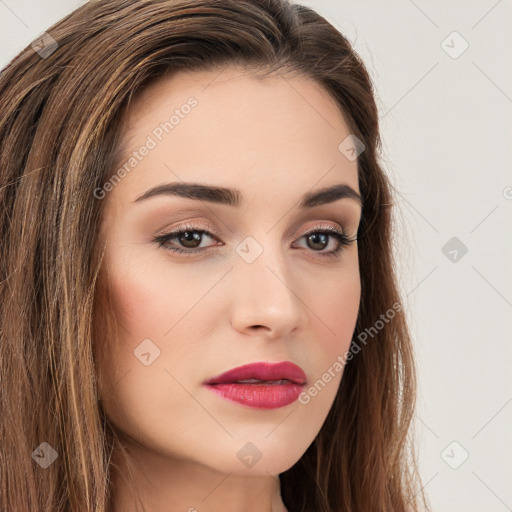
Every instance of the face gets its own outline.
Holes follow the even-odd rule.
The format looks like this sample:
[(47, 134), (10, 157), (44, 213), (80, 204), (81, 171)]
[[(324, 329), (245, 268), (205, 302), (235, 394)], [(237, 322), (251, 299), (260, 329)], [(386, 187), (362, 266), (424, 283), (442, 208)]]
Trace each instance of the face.
[[(297, 462), (318, 433), (332, 405), (343, 374), (338, 358), (348, 350), (357, 319), (360, 296), (360, 281), (356, 235), (362, 207), (347, 191), (359, 192), (356, 160), (346, 158), (338, 147), (351, 133), (334, 101), (321, 86), (307, 78), (279, 76), (256, 79), (249, 72), (233, 67), (220, 72), (178, 74), (153, 84), (137, 96), (123, 123), (124, 158), (115, 170), (118, 178), (95, 194), (104, 206), (99, 242), (107, 244), (103, 270), (110, 292), (119, 334), (101, 337), (102, 348), (108, 354), (98, 366), (102, 404), (113, 425), (143, 451), (147, 450), (166, 458), (200, 464), (226, 473), (260, 475), (281, 473)], [(234, 380), (248, 380), (248, 374), (240, 374), (223, 386), (208, 386), (203, 383), (232, 369), (253, 363), (287, 363), (300, 367), (307, 381), (301, 385), (290, 364), (278, 366), (272, 374), (252, 372), (253, 383), (233, 384)], [(306, 202), (306, 196), (336, 186), (333, 193)], [(156, 187), (179, 184), (182, 188), (165, 189)]]

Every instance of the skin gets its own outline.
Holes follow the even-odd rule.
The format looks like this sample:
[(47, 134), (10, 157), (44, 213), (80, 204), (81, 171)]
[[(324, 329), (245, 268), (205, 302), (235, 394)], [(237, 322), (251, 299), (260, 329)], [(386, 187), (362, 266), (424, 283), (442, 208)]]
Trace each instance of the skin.
[[(354, 199), (346, 198), (301, 212), (296, 205), (304, 193), (344, 182), (358, 192), (357, 161), (348, 160), (337, 148), (350, 132), (335, 102), (320, 85), (306, 77), (280, 75), (257, 80), (243, 68), (229, 67), (220, 72), (181, 73), (152, 84), (136, 97), (123, 123), (123, 142), (129, 153), (141, 147), (155, 128), (193, 95), (199, 104), (105, 196), (99, 240), (108, 243), (104, 263), (119, 333), (100, 340), (107, 355), (99, 362), (98, 373), (103, 407), (135, 463), (132, 470), (138, 494), (147, 511), (164, 512), (271, 512), (284, 512), (278, 476), (296, 463), (316, 437), (331, 407), (342, 377), (342, 370), (307, 404), (296, 402), (273, 410), (258, 410), (220, 398), (201, 383), (232, 368), (252, 362), (293, 361), (305, 371), (310, 386), (349, 348), (357, 318), (360, 290), (357, 242), (344, 247), (337, 258), (324, 255), (339, 245), (334, 237), (328, 237), (324, 246), (310, 242), (304, 233), (328, 225), (356, 236), (362, 209)], [(239, 208), (161, 194), (134, 204), (135, 199), (155, 185), (180, 181), (239, 188), (246, 203)], [(188, 257), (170, 252), (152, 241), (156, 235), (170, 232), (185, 224), (218, 231), (219, 237), (201, 236), (201, 252)], [(114, 471), (114, 512), (136, 511), (116, 450), (113, 457), (120, 469)], [(249, 265), (235, 249), (247, 236), (252, 236), (264, 251)], [(133, 353), (144, 339), (151, 339), (161, 354), (147, 367)], [(248, 468), (236, 455), (250, 441), (261, 454), (260, 461)], [(167, 245), (187, 250), (188, 246), (178, 237)]]

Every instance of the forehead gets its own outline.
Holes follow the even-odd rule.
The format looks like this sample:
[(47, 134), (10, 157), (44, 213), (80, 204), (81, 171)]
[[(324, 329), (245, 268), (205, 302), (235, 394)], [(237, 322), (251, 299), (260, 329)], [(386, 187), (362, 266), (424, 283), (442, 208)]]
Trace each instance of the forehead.
[(192, 181), (230, 187), (245, 188), (249, 193), (256, 189), (274, 193), (296, 189), (302, 193), (318, 184), (323, 186), (343, 182), (358, 190), (357, 162), (348, 160), (339, 150), (340, 143), (351, 133), (336, 102), (322, 86), (308, 77), (286, 74), (258, 77), (248, 70), (236, 67), (229, 67), (214, 71), (182, 72), (157, 80), (136, 95), (122, 122), (121, 155), (116, 165), (122, 165), (141, 147), (151, 141), (152, 149), (135, 165), (128, 178), (114, 192), (128, 194), (132, 200), (147, 188), (163, 182)]

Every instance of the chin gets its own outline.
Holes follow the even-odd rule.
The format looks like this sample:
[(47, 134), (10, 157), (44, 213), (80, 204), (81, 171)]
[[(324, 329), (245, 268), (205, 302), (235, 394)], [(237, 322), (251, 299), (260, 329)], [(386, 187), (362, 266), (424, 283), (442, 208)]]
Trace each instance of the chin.
[(304, 452), (297, 450), (297, 445), (287, 447), (284, 443), (280, 442), (278, 448), (267, 441), (266, 448), (262, 443), (258, 444), (247, 441), (242, 443), (235, 443), (237, 447), (228, 449), (223, 453), (211, 453), (212, 459), (216, 461), (214, 468), (218, 471), (224, 473), (230, 473), (242, 476), (259, 476), (278, 475), (290, 469), (300, 459)]

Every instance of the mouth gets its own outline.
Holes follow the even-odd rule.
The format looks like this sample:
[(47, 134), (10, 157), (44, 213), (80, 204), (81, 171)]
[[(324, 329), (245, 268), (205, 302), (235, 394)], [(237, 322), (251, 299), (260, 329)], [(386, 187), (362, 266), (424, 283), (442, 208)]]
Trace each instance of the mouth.
[(267, 380), (250, 379), (246, 380), (241, 380), (233, 382), (235, 384), (244, 384), (265, 385), (282, 385), (286, 384), (293, 383), (293, 382), (286, 379), (276, 380), (277, 381)]
[(272, 409), (282, 407), (290, 404), (297, 400), (307, 381), (306, 375), (300, 367), (290, 362), (280, 363), (255, 363), (235, 368), (208, 380), (202, 384), (222, 398), (250, 407), (260, 409)]
[(282, 381), (299, 385), (304, 385), (307, 379), (304, 371), (297, 365), (288, 361), (279, 363), (267, 363), (263, 362), (253, 363), (232, 369), (205, 382), (205, 384), (210, 385), (229, 383), (239, 383), (254, 384), (263, 383), (270, 384), (283, 383)]

